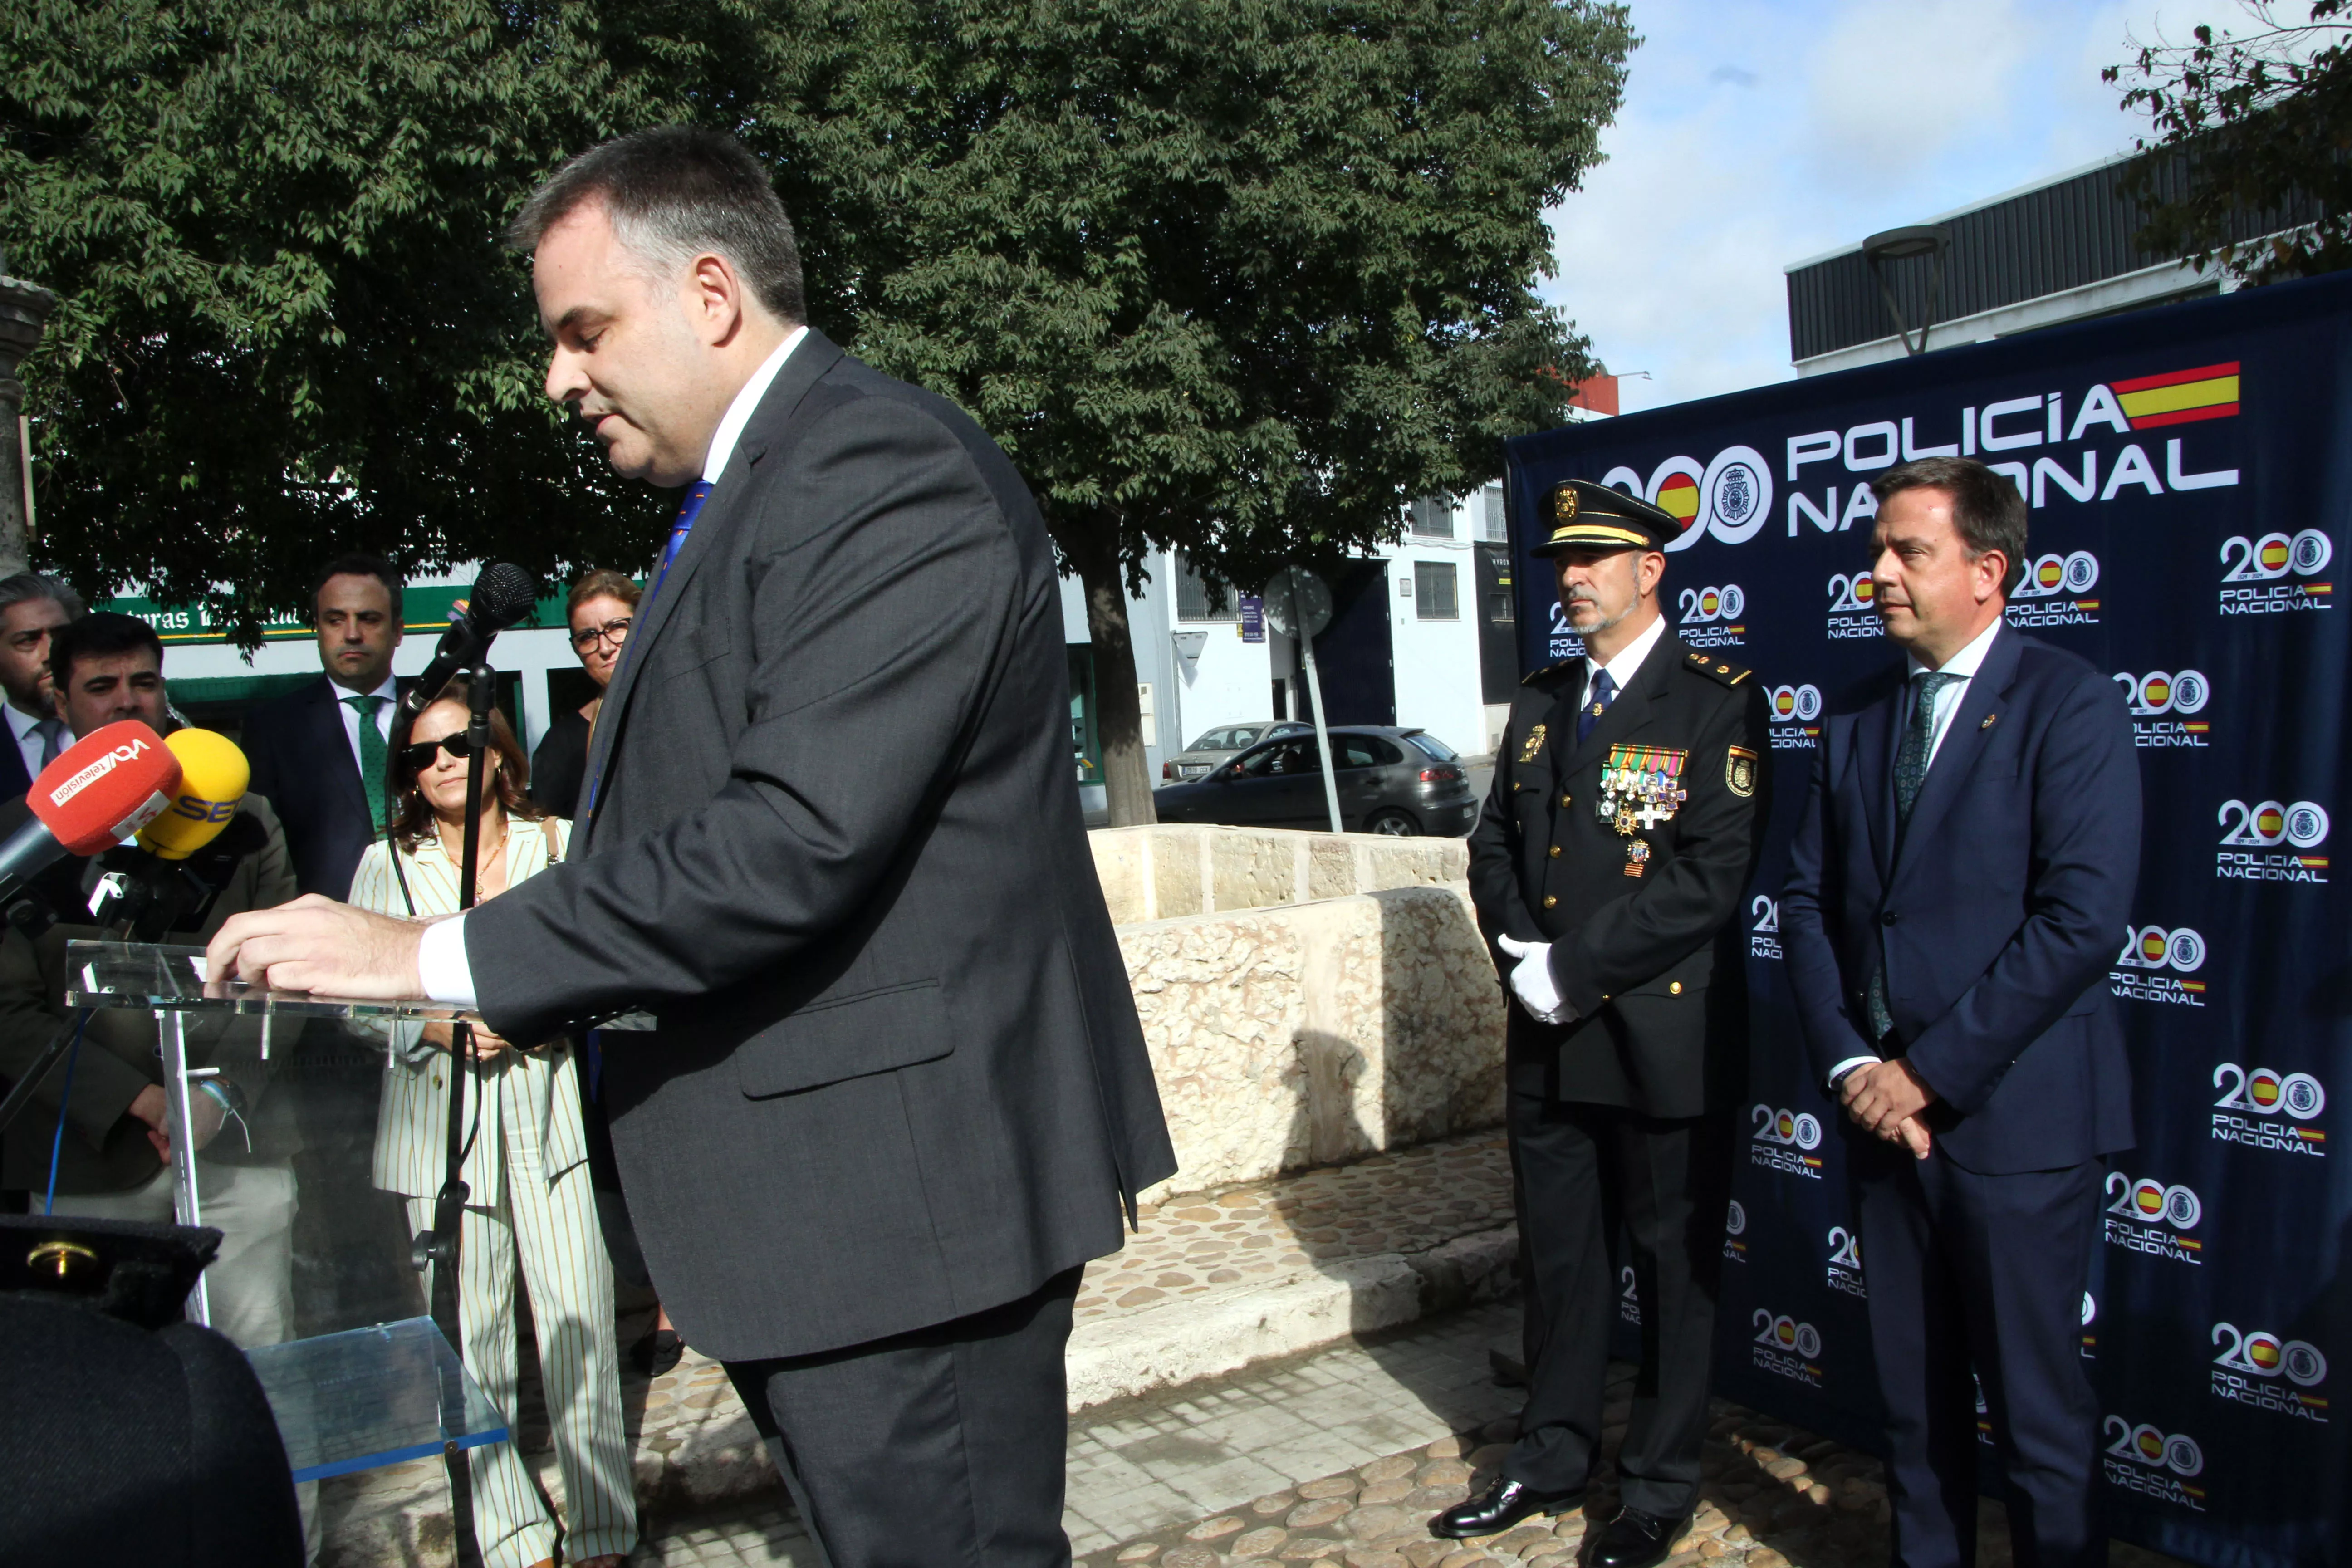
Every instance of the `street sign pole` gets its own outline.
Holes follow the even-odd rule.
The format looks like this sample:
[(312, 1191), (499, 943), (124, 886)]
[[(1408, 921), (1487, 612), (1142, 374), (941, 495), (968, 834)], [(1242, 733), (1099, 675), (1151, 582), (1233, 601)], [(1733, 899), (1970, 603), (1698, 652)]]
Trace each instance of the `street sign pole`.
[(1278, 574), (1262, 596), (1270, 609), (1279, 605), (1276, 628), (1298, 639), (1307, 678), (1330, 828), (1335, 834), (1344, 831), (1314, 648), (1313, 637), (1329, 624), (1332, 608), (1328, 593), (1314, 574), (1300, 567), (1290, 567)]

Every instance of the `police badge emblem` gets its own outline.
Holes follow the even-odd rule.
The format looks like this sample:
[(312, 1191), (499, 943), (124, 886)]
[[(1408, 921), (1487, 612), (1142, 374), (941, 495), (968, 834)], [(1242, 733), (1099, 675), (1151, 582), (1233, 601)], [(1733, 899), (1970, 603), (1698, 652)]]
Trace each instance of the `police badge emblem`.
[(1546, 737), (1547, 728), (1542, 722), (1532, 726), (1518, 760), (1523, 764), (1535, 760), (1541, 749)]
[(1573, 489), (1564, 485), (1556, 490), (1552, 498), (1556, 523), (1564, 523), (1574, 520), (1579, 513), (1580, 506), (1578, 495)]
[(1735, 745), (1729, 748), (1727, 760), (1726, 784), (1733, 795), (1744, 798), (1752, 796), (1755, 791), (1759, 757), (1758, 753), (1747, 748)]

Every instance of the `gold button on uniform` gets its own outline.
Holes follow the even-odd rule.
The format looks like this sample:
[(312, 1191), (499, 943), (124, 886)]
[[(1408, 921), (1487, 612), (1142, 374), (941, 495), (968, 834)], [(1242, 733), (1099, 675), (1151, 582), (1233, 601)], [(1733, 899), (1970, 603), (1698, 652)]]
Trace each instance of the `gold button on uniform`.
[(1568, 806), (1571, 805), (1571, 798), (1568, 794), (1564, 794), (1560, 798), (1560, 805), (1564, 807)]
[(1549, 847), (1549, 857), (1555, 858), (1559, 858), (1562, 853), (1562, 847), (1558, 845), (1554, 845)]
[(1556, 896), (1547, 895), (1543, 900), (1543, 907), (1548, 910), (1556, 907), (1558, 900)]
[(1677, 981), (1670, 983), (1670, 994), (1679, 995), (1683, 988), (1681, 982)]

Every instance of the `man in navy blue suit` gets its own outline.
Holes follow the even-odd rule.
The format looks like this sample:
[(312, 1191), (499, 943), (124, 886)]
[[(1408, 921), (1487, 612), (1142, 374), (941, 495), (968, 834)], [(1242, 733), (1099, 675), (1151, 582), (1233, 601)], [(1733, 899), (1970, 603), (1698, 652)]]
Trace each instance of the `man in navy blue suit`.
[(394, 568), (380, 557), (350, 553), (328, 563), (314, 585), (311, 607), (324, 675), (288, 694), (256, 705), (246, 718), (241, 742), (252, 766), (252, 787), (278, 806), (301, 891), (342, 900), (362, 854), (380, 832), (384, 816), (385, 763), (393, 714), (402, 690), (391, 669), (402, 636), (403, 581)]
[(25, 571), (0, 580), (0, 714), (5, 718), (5, 732), (0, 732), (0, 801), (24, 795), (43, 766), (74, 740), (52, 702), (49, 660), (51, 633), (83, 614), (81, 601), (65, 583), (52, 576)]
[(2086, 661), (2006, 627), (2003, 610), (2026, 561), (2027, 507), (2011, 482), (1969, 458), (1922, 458), (1880, 477), (1872, 577), (1886, 633), (1908, 658), (1825, 724), (1780, 910), (1786, 963), (1813, 1067), (1844, 1104), (1876, 1366), (1888, 1412), (1896, 1568), (1969, 1568), (1976, 1559), (1976, 1372), (2007, 1480), (2018, 1568), (2093, 1568), (2107, 1556), (2094, 1502), (2099, 1410), (2079, 1359), (2079, 1312), (2096, 1232), (2102, 1155), (2132, 1146), (2128, 1068), (2104, 975), (2127, 921), (2138, 860), (2141, 801), (2129, 719), (2115, 684)]

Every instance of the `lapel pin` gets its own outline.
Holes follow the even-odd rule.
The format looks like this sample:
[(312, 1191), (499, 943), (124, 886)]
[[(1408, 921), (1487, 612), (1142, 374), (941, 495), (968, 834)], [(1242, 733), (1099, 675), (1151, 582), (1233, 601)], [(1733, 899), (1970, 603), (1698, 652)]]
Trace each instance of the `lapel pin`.
[(1980, 730), (1990, 730), (1993, 725), (1998, 716), (1997, 714), (1988, 714), (1980, 725)]

